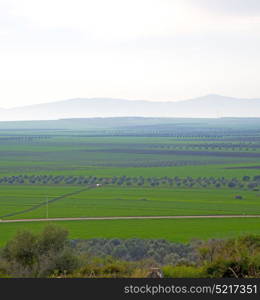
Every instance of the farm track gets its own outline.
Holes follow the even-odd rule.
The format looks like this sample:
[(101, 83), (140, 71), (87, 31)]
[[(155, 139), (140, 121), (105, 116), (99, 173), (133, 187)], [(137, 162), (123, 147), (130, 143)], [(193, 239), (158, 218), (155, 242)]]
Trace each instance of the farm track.
[(75, 195), (92, 188), (93, 187), (88, 187), (70, 193), (64, 194), (60, 196), (54, 198), (47, 201), (44, 201), (29, 208), (24, 210), (15, 212), (0, 216), (0, 220), (2, 218), (11, 217), (25, 213), (30, 212), (46, 205), (47, 204), (49, 204), (65, 198), (69, 196)]
[(7, 223), (26, 222), (39, 222), (60, 221), (76, 221), (107, 220), (118, 220), (145, 219), (205, 219), (209, 218), (213, 219), (226, 218), (260, 218), (260, 215), (196, 215), (190, 216), (137, 216), (115, 217), (89, 217), (67, 218), (50, 218), (28, 219), (21, 219), (5, 220), (1, 220), (0, 218), (0, 223)]

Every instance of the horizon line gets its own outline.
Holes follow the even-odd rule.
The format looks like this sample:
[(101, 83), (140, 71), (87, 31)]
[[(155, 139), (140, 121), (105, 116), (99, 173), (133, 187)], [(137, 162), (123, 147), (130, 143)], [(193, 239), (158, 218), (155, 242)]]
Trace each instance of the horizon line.
[(4, 107), (0, 106), (1, 111), (2, 110), (10, 110), (18, 108), (29, 107), (41, 105), (51, 104), (69, 101), (78, 100), (117, 100), (122, 101), (137, 102), (141, 102), (162, 103), (173, 103), (182, 102), (199, 99), (201, 98), (212, 97), (228, 98), (232, 99), (247, 100), (260, 100), (260, 96), (259, 98), (240, 98), (232, 96), (226, 96), (219, 94), (214, 93), (210, 93), (205, 95), (189, 98), (181, 100), (175, 100), (169, 101), (171, 100), (157, 100), (137, 99), (122, 98), (114, 97), (78, 97), (60, 100), (56, 100), (45, 102), (41, 102), (34, 104), (28, 104), (9, 107)]

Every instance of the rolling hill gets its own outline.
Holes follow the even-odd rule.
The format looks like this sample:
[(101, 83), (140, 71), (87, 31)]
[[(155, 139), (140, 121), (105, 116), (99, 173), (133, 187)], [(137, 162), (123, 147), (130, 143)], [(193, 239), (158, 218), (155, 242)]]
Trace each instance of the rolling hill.
[(84, 118), (107, 117), (124, 117), (128, 116), (153, 117), (164, 117), (205, 118), (228, 117), (260, 117), (260, 99), (243, 99), (213, 95), (208, 95), (203, 97), (180, 101), (164, 102), (154, 101), (132, 100), (105, 98), (79, 98), (47, 103), (8, 109), (0, 109), (0, 121), (25, 120), (46, 120), (70, 118)]

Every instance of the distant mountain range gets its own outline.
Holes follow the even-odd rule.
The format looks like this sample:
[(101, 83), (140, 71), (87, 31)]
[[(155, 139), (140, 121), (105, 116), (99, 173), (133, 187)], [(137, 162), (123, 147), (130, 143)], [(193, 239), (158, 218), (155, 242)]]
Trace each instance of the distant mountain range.
[(167, 102), (136, 100), (115, 99), (107, 98), (79, 98), (49, 103), (20, 107), (9, 109), (0, 109), (0, 121), (17, 120), (45, 120), (71, 118), (116, 117), (136, 116), (149, 117), (181, 117), (188, 118), (192, 117), (197, 118), (236, 117), (260, 117), (260, 99), (243, 99), (228, 97), (217, 95), (209, 95), (202, 97), (188, 100)]

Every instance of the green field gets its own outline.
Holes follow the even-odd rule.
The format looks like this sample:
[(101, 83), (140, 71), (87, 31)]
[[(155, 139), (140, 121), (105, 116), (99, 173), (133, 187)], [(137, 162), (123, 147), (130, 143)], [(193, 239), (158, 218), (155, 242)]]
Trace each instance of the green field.
[[(51, 199), (64, 194), (64, 197), (48, 205), (48, 214), (49, 218), (84, 217), (123, 216), (147, 216), (192, 215), (212, 215), (235, 214), (260, 214), (259, 196), (255, 192), (249, 191), (235, 191), (231, 189), (192, 189), (148, 188), (136, 187), (103, 187), (87, 189), (77, 194), (71, 195), (69, 194), (80, 189), (76, 187), (15, 186), (11, 188), (8, 186), (1, 186), (1, 199), (0, 216), (13, 212), (18, 213), (12, 216), (8, 216), (2, 219), (13, 219), (22, 218), (26, 219), (35, 218), (45, 218), (47, 207), (45, 203), (46, 199)], [(23, 211), (43, 202), (43, 206), (29, 212), (23, 213)], [(239, 192), (243, 199), (235, 199), (235, 195)]]
[[(203, 120), (175, 119), (133, 120), (121, 118), (120, 120), (84, 120), (0, 123), (0, 219), (16, 219), (45, 218), (48, 213), (49, 218), (120, 216), (215, 215), (260, 214), (260, 121), (256, 119), (231, 119)], [(193, 238), (207, 238), (231, 236), (247, 233), (260, 233), (258, 219), (217, 219), (197, 220), (155, 220), (79, 221), (72, 222), (62, 221), (62, 225), (70, 229), (72, 238), (104, 237), (127, 237), (164, 238), (176, 241), (187, 241)], [(0, 228), (0, 243), (4, 243), (16, 230), (22, 227), (39, 229), (43, 223), (13, 224), (1, 223)]]
[[(168, 219), (160, 220), (118, 220), (82, 221), (70, 221), (52, 222), (52, 224), (57, 224), (69, 230), (70, 234), (70, 238), (75, 239), (98, 238), (140, 238), (165, 239), (176, 242), (188, 242), (193, 239), (199, 239), (222, 238), (234, 237), (249, 234), (260, 234), (260, 218), (244, 219), (235, 218), (233, 219), (192, 219), (173, 220)], [(40, 232), (47, 222), (29, 222), (27, 223), (8, 223), (0, 224), (1, 228), (0, 245), (2, 245), (15, 234), (17, 230), (30, 230), (34, 232)]]

